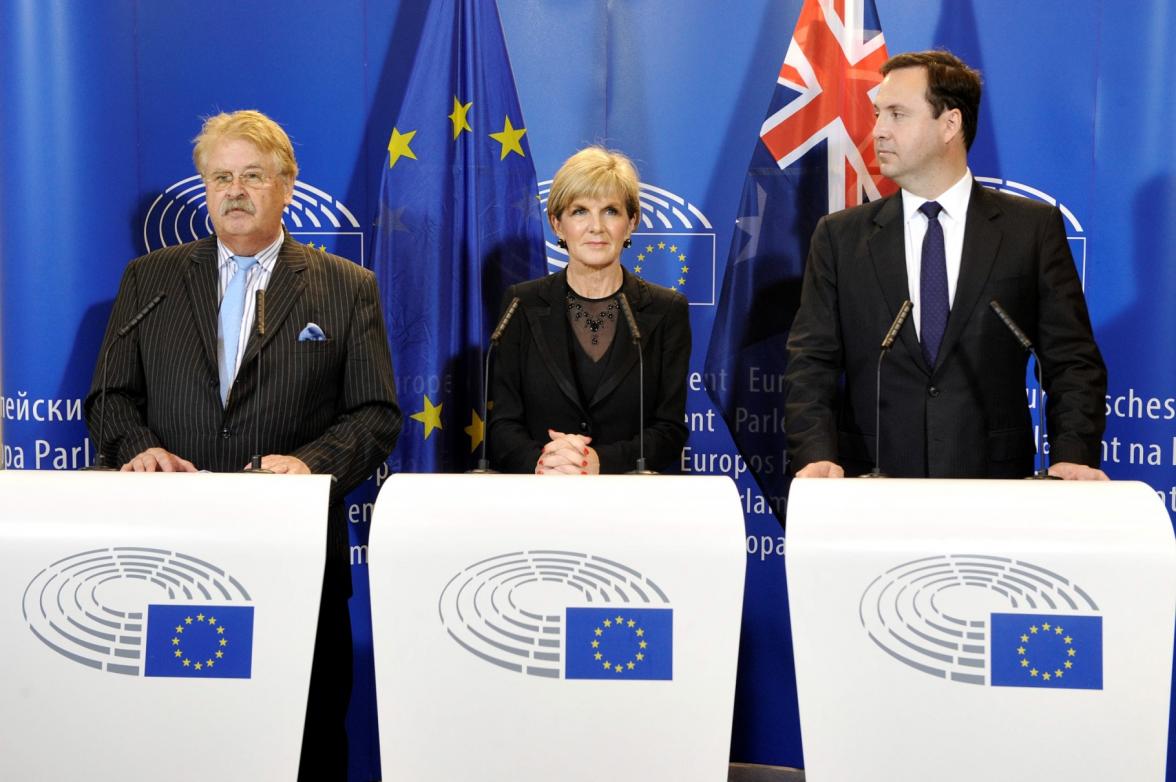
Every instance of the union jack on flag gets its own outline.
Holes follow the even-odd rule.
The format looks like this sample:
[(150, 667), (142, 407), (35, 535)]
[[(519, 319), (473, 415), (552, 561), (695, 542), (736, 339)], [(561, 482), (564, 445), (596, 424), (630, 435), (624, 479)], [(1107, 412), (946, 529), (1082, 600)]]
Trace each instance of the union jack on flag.
[(785, 366), (787, 334), (798, 304), (808, 241), (822, 215), (894, 193), (897, 186), (881, 175), (873, 145), (873, 98), (882, 79), (879, 70), (888, 57), (874, 0), (805, 0), (776, 81), (776, 88), (752, 153), (707, 354), (704, 377), (711, 398), (722, 413), (737, 447), (780, 521), (788, 486), (787, 470), (781, 455), (782, 433), (776, 424), (781, 401), (778, 391), (765, 392), (763, 378), (780, 375)]
[(881, 81), (880, 68), (888, 56), (873, 0), (809, 0), (804, 4), (778, 77), (778, 85), (797, 94), (768, 116), (762, 126), (760, 137), (780, 168), (787, 168), (822, 141), (827, 142), (828, 190), (828, 212), (857, 205), (895, 191), (895, 185), (881, 175), (872, 140), (874, 94)]

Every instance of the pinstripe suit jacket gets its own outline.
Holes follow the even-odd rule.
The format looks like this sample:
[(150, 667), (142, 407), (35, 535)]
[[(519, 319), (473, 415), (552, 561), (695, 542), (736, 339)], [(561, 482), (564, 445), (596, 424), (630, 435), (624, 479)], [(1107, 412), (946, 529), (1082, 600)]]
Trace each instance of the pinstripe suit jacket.
[[(261, 341), (253, 329), (226, 407), (220, 402), (216, 345), (219, 302), (216, 237), (211, 237), (144, 255), (127, 265), (111, 315), (102, 350), (112, 345), (105, 403), (101, 400), (101, 361), (86, 401), (87, 422), (95, 442), (112, 464), (122, 465), (145, 448), (159, 446), (193, 462), (199, 470), (239, 471), (254, 453), (254, 422), (259, 420), (259, 453), (289, 454), (301, 459), (315, 473), (331, 474), (337, 479), (330, 494), (333, 508), (389, 455), (400, 431), (401, 415), (396, 400), (390, 355), (374, 275), (355, 264), (300, 243), (286, 235), (266, 292), (266, 335)], [(160, 291), (167, 298), (125, 338), (112, 342), (117, 329)], [(328, 340), (299, 343), (298, 334), (310, 321), (319, 324)], [(105, 407), (105, 438), (99, 443), (99, 413)], [(259, 387), (258, 358), (263, 362)]]

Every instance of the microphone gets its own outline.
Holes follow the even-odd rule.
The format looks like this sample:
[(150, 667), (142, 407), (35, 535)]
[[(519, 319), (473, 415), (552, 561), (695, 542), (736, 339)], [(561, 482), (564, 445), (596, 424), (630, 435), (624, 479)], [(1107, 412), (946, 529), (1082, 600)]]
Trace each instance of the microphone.
[(521, 302), (520, 298), (516, 296), (511, 301), (490, 336), (490, 344), (487, 350), (485, 365), (482, 401), (482, 418), (484, 429), (481, 447), (481, 454), (476, 468), (467, 472), (471, 474), (491, 474), (497, 472), (490, 468), (487, 455), (488, 427), (488, 390), (490, 378), (491, 355), (495, 346), (499, 344), (504, 333), (511, 320), (514, 316)]
[(97, 446), (96, 460), (94, 464), (86, 467), (84, 471), (112, 471), (117, 469), (106, 464), (104, 451), (105, 433), (106, 393), (108, 382), (108, 364), (110, 352), (119, 341), (136, 328), (147, 315), (166, 298), (166, 292), (160, 291), (120, 328), (116, 331), (103, 353), (102, 370), (102, 382), (100, 396), (101, 408), (99, 412), (99, 436)]
[(627, 474), (648, 475), (653, 475), (658, 473), (647, 469), (644, 454), (644, 379), (643, 357), (640, 331), (626, 295), (622, 290), (617, 295), (629, 329), (632, 343), (636, 346), (639, 363), (639, 457), (636, 462), (635, 469)]
[(250, 465), (244, 472), (263, 474), (273, 474), (270, 470), (262, 468), (262, 458), (260, 450), (260, 392), (262, 384), (262, 342), (266, 332), (265, 307), (265, 291), (262, 287), (255, 292), (255, 325), (259, 347), (257, 355), (256, 384), (253, 409), (254, 425), (254, 446)]
[(895, 342), (900, 331), (913, 308), (913, 302), (908, 299), (903, 301), (890, 327), (886, 333), (881, 343), (876, 372), (876, 414), (875, 437), (875, 463), (873, 471), (864, 476), (872, 478), (887, 477), (880, 469), (881, 439), (880, 414), (881, 386), (881, 371), (883, 360)]
[(1043, 441), (1046, 437), (1046, 430), (1047, 422), (1045, 412), (1045, 404), (1042, 371), (1040, 360), (1034, 349), (1031, 341), (1025, 333), (997, 301), (994, 299), (989, 302), (989, 306), (1007, 328), (1023, 349), (1031, 355), (1034, 361), (1035, 375), (1038, 388), (1038, 417), (1039, 425), (1036, 433), (1037, 469), (1029, 479), (1057, 479), (1049, 474), (1044, 462)]

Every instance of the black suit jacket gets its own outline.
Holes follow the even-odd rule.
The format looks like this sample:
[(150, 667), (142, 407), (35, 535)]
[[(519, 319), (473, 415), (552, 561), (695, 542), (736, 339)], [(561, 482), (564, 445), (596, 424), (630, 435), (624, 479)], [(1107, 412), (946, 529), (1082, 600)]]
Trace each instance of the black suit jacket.
[[(639, 453), (639, 396), (638, 355), (622, 316), (619, 323), (606, 375), (592, 400), (581, 401), (572, 365), (566, 303), (567, 290), (566, 272), (562, 272), (510, 287), (503, 300), (508, 303), (517, 295), (521, 305), (506, 331), (494, 357), (493, 404), (488, 433), (492, 467), (505, 472), (533, 473), (543, 445), (549, 441), (547, 429), (590, 435), (604, 473), (623, 473), (634, 469)], [(691, 339), (687, 300), (680, 294), (642, 280), (625, 271), (622, 289), (629, 301), (641, 333), (645, 376), (645, 456), (649, 469), (664, 470), (678, 460), (688, 433), (685, 423), (686, 374), (691, 350)]]
[[(112, 312), (102, 350), (112, 345), (105, 405), (101, 398), (101, 362), (86, 401), (87, 422), (95, 442), (112, 465), (121, 465), (148, 447), (159, 446), (193, 462), (199, 470), (241, 471), (254, 451), (255, 421), (259, 421), (260, 452), (294, 455), (314, 472), (334, 475), (328, 558), (347, 558), (346, 528), (341, 514), (341, 498), (375, 470), (393, 449), (401, 426), (386, 335), (374, 275), (353, 263), (302, 244), (286, 235), (266, 289), (266, 337), (260, 342), (253, 328), (226, 408), (220, 402), (216, 344), (219, 303), (216, 238), (212, 237), (150, 253), (128, 264)], [(125, 338), (112, 343), (114, 332), (159, 291), (168, 297)], [(318, 323), (328, 340), (299, 342), (298, 335), (309, 322)], [(105, 438), (99, 443), (99, 415), (105, 409)], [(260, 388), (257, 373), (259, 355), (263, 363)]]
[[(882, 366), (881, 409), (881, 469), (890, 475), (913, 477), (1020, 477), (1032, 473), (1035, 446), (1025, 387), (1027, 355), (988, 306), (995, 298), (1035, 343), (1044, 370), (1051, 460), (1099, 465), (1107, 379), (1058, 209), (1040, 202), (991, 191), (974, 183), (967, 213), (960, 273), (936, 367), (926, 366), (911, 318)], [(799, 309), (789, 337), (786, 376), (786, 419), (791, 462), (797, 469), (818, 460), (838, 461), (850, 475), (871, 470), (875, 454), (875, 376), (881, 339), (908, 294), (901, 194), (827, 216), (818, 223), (811, 243)]]

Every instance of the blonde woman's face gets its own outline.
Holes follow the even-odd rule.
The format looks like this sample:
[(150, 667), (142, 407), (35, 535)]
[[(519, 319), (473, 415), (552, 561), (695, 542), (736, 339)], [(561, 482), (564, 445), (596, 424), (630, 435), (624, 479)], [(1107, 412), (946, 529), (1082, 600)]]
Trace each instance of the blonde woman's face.
[(569, 264), (576, 263), (592, 269), (603, 268), (619, 262), (624, 241), (629, 238), (636, 226), (636, 215), (629, 218), (619, 193), (603, 198), (577, 198), (570, 202), (560, 217), (551, 217), (551, 224), (557, 236), (568, 243)]

